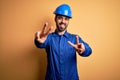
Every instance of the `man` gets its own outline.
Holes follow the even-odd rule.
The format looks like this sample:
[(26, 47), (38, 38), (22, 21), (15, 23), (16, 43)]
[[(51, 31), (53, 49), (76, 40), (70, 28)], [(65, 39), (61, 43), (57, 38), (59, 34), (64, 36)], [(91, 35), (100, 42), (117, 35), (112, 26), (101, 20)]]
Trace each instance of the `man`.
[(55, 11), (54, 13), (55, 15), (56, 28), (55, 32), (51, 33), (50, 32), (52, 29), (52, 27), (49, 28), (47, 32), (46, 29), (48, 25), (48, 23), (45, 23), (44, 27), (43, 27), (42, 31), (36, 32), (35, 37), (35, 45), (39, 48), (45, 48), (47, 53), (47, 62), (48, 62), (47, 66), (47, 70), (45, 79), (48, 80), (79, 80), (77, 69), (76, 51), (80, 56), (85, 56), (83, 57), (89, 56), (92, 52), (92, 51), (88, 44), (82, 40), (79, 36), (72, 34), (71, 35), (68, 31), (67, 33), (67, 27), (69, 23), (69, 19), (72, 18), (72, 15), (70, 6), (66, 4), (61, 4), (63, 5), (58, 6)]

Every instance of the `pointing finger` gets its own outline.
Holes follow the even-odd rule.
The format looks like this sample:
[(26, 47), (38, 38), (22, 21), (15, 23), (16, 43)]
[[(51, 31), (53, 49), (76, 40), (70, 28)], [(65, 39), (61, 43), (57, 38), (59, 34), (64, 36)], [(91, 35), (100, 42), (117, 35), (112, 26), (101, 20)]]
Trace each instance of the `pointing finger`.
[(47, 21), (44, 25), (43, 30), (42, 28), (42, 33), (45, 33), (46, 28), (48, 25)]
[(79, 44), (79, 39), (77, 35), (76, 38), (76, 44)]

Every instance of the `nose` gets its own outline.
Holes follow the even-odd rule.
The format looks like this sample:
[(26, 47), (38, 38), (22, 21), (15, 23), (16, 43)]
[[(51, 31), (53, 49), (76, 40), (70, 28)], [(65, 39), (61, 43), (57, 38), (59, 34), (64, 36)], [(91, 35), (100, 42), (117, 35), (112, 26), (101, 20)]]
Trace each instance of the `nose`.
[(62, 22), (65, 23), (65, 19), (63, 18), (62, 17)]

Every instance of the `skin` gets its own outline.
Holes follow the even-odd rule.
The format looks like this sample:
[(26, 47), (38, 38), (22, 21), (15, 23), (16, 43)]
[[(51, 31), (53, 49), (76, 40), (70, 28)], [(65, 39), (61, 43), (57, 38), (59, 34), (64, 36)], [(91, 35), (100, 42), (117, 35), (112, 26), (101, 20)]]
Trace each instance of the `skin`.
[[(59, 35), (60, 35), (64, 34), (67, 29), (67, 27), (69, 23), (69, 17), (64, 16), (60, 15), (56, 15), (55, 18), (56, 25), (56, 29)], [(48, 27), (48, 23), (46, 22), (43, 27), (42, 30), (35, 33), (35, 39), (40, 43), (44, 43), (48, 35), (48, 33), (49, 35), (53, 27), (51, 26), (48, 30), (47, 32), (46, 29)], [(85, 51), (85, 47), (83, 43), (79, 43), (79, 39), (77, 35), (76, 37), (76, 44), (71, 43), (73, 42), (68, 41), (68, 45), (69, 44), (74, 47), (79, 54), (81, 54)]]
[(58, 31), (59, 35), (60, 35), (64, 34), (66, 30), (69, 23), (69, 18), (64, 16), (57, 15), (55, 18), (56, 26), (56, 30)]

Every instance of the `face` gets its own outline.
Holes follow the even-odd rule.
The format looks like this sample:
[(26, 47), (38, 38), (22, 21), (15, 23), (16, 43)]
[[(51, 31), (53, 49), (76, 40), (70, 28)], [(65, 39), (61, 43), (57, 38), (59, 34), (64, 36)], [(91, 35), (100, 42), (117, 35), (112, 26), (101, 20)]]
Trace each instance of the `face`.
[(69, 17), (58, 15), (56, 15), (55, 19), (57, 30), (60, 32), (62, 32), (66, 30), (69, 23)]

